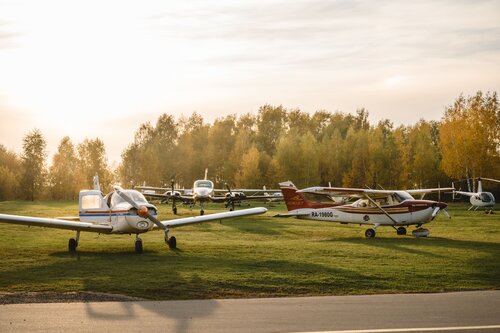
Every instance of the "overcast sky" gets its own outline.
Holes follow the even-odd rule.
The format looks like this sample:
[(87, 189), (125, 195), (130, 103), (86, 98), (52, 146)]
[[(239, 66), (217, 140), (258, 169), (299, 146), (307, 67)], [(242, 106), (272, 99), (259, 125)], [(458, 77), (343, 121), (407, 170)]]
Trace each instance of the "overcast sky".
[(68, 134), (76, 144), (87, 138), (99, 137), (105, 141), (110, 162), (117, 161), (124, 148), (130, 143), (139, 124), (148, 121), (154, 122), (161, 113), (190, 115), (195, 110), (209, 121), (228, 114), (256, 113), (260, 106), (269, 103), (312, 113), (321, 109), (354, 113), (357, 108), (364, 107), (369, 111), (372, 123), (387, 117), (396, 124), (412, 124), (420, 119), (437, 120), (441, 118), (445, 106), (451, 104), (460, 93), (473, 94), (478, 90), (499, 92), (500, 85), (500, 1), (321, 1), (317, 0), (251, 1), (44, 1), (0, 0), (0, 144), (20, 153), (24, 134), (34, 128), (40, 128), (48, 141), (49, 157), (54, 153), (61, 138)]

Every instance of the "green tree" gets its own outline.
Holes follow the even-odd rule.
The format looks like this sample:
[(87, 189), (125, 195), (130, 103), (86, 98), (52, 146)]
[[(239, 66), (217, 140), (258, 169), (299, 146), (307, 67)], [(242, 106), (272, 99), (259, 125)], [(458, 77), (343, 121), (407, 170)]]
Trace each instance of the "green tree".
[(244, 187), (257, 188), (261, 186), (262, 176), (259, 166), (260, 158), (260, 154), (257, 148), (253, 147), (241, 157), (241, 164), (238, 172), (235, 177), (236, 186), (240, 187)]
[(0, 145), (0, 201), (16, 199), (19, 195), (19, 189), (21, 174), (20, 172), (22, 164), (20, 158), (13, 152), (9, 151), (2, 145)]
[(57, 199), (62, 199), (67, 200), (76, 198), (78, 194), (79, 190), (78, 186), (81, 178), (79, 174), (78, 162), (75, 149), (73, 144), (68, 136), (66, 136), (61, 141), (57, 151), (52, 160), (52, 164), (49, 170), (50, 188), (52, 198)]
[(83, 186), (87, 188), (93, 188), (93, 179), (94, 175), (98, 174), (102, 192), (105, 192), (111, 189), (111, 187), (113, 180), (113, 175), (107, 163), (107, 159), (106, 155), (105, 146), (102, 140), (98, 138), (94, 139), (86, 139), (77, 146), (78, 154), (78, 163), (81, 171)]
[(23, 152), (21, 156), (22, 162), (22, 177), (21, 184), (25, 198), (32, 201), (39, 198), (43, 192), (45, 185), (47, 174), (45, 164), (45, 160), (47, 156), (46, 149), (46, 141), (39, 129), (34, 129), (23, 137)]
[(274, 155), (278, 142), (282, 135), (284, 135), (286, 128), (285, 128), (287, 117), (286, 111), (282, 106), (274, 107), (270, 105), (264, 105), (259, 109), (257, 125), (258, 128), (256, 141), (259, 151), (263, 151), (272, 156)]

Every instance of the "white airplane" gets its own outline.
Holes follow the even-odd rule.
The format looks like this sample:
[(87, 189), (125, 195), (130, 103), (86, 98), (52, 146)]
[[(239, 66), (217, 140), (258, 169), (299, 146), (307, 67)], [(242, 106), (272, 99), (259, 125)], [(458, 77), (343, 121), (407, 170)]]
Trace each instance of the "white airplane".
[(470, 200), (471, 206), (468, 210), (471, 210), (473, 207), (475, 211), (479, 208), (485, 208), (486, 213), (493, 213), (493, 208), (495, 204), (495, 198), (491, 192), (483, 192), (482, 187), (482, 179), (495, 182), (500, 182), (499, 180), (487, 178), (478, 178), (477, 192), (469, 192), (457, 190), (454, 190), (454, 195), (457, 194), (464, 195), (470, 197), (469, 202)]
[[(230, 206), (230, 211), (234, 211), (235, 203), (239, 203), (244, 200), (250, 200), (267, 199), (269, 196), (247, 196), (241, 192), (233, 192), (226, 183), (227, 190), (216, 190), (213, 182), (207, 179), (207, 174), (208, 170), (206, 168), (205, 173), (205, 178), (195, 181), (191, 190), (185, 191), (183, 195), (180, 191), (174, 190), (174, 181), (172, 180), (171, 189), (145, 186), (136, 186), (135, 188), (143, 191), (160, 190), (168, 190), (162, 194), (157, 194), (145, 193), (146, 196), (159, 199), (162, 201), (172, 200), (172, 212), (177, 215), (177, 207), (176, 202), (181, 201), (184, 203), (192, 205), (199, 204), (200, 206), (200, 215), (204, 215), (204, 204), (208, 202), (221, 203), (225, 203), (226, 208)], [(223, 196), (216, 196), (214, 193), (222, 191), (228, 192)]]
[[(375, 237), (376, 229), (380, 226), (391, 226), (396, 230), (398, 235), (406, 235), (406, 227), (416, 225), (417, 229), (411, 233), (417, 237), (424, 237), (429, 235), (429, 230), (420, 227), (424, 224), (432, 221), (441, 210), (449, 217), (445, 209), (447, 205), (446, 203), (426, 200), (415, 200), (411, 194), (420, 194), (444, 191), (452, 191), (454, 188), (425, 189), (401, 191), (330, 187), (312, 187), (301, 190), (297, 190), (293, 183), (289, 181), (279, 183), (288, 210), (288, 214), (277, 214), (276, 217), (296, 217), (300, 219), (318, 220), (328, 222), (338, 222), (344, 224), (352, 223), (374, 225), (365, 231), (365, 236), (369, 238)], [(344, 198), (354, 198), (359, 199), (350, 204), (341, 203)], [(335, 201), (334, 198), (343, 198), (339, 201)]]
[(125, 190), (118, 186), (114, 186), (114, 191), (104, 196), (99, 188), (97, 178), (94, 178), (94, 190), (82, 190), (79, 194), (79, 217), (71, 218), (45, 218), (0, 214), (0, 222), (33, 226), (75, 230), (76, 237), (69, 240), (68, 247), (70, 252), (76, 251), (81, 231), (92, 232), (103, 234), (136, 234), (135, 247), (135, 253), (143, 253), (142, 241), (139, 235), (148, 231), (160, 229), (164, 231), (164, 239), (170, 248), (176, 248), (176, 237), (168, 236), (170, 229), (183, 226), (206, 222), (265, 213), (268, 209), (261, 207), (253, 208), (230, 212), (218, 213), (202, 216), (183, 218), (173, 220), (159, 221), (157, 217), (157, 208), (148, 202), (142, 194), (135, 190)]

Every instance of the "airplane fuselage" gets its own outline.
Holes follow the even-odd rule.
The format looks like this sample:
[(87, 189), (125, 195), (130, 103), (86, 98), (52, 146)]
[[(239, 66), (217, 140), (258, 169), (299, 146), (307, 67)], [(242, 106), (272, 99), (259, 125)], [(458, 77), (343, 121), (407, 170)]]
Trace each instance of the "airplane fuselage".
[(432, 221), (434, 212), (436, 208), (436, 202), (424, 200), (407, 200), (397, 205), (381, 207), (391, 216), (392, 220), (382, 211), (377, 207), (355, 207), (353, 204), (326, 208), (315, 208), (317, 209), (306, 208), (298, 209), (294, 211), (289, 211), (289, 214), (298, 213), (297, 217), (301, 219), (315, 220), (328, 222), (349, 223), (376, 225), (395, 225), (393, 219), (399, 226), (420, 225)]
[[(121, 197), (112, 192), (105, 197), (97, 190), (80, 191), (80, 198), (79, 221), (84, 222), (98, 223), (112, 226), (111, 234), (143, 233), (152, 229), (154, 225), (150, 220), (138, 214), (137, 210), (127, 202), (122, 200)], [(149, 213), (156, 218), (157, 216), (157, 210), (155, 206), (148, 203), (144, 197), (137, 191), (128, 190), (127, 193), (131, 194), (139, 198), (141, 205), (147, 207)]]

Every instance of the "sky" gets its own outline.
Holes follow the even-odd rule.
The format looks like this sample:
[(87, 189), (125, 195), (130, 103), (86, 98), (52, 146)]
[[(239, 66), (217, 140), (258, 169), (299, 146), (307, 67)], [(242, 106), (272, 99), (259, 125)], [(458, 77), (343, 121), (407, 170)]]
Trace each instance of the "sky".
[(395, 125), (416, 123), (419, 119), (440, 120), (445, 108), (461, 94), (472, 95), (479, 91), (500, 91), (500, 1), (465, 0), (433, 1), (373, 1), (277, 0), (255, 1), (222, 0), (204, 1), (113, 1), (109, 0), (57, 1), (0, 0), (0, 144), (18, 153), (22, 152), (22, 137), (35, 128), (40, 129), (46, 138), (49, 158), (54, 154), (61, 139), (67, 135), (77, 144), (87, 138), (100, 137), (105, 143), (110, 163), (119, 162), (121, 153), (133, 139), (135, 132), (143, 122), (155, 123), (161, 113), (189, 116), (195, 110), (209, 122), (229, 114), (257, 113), (260, 106), (267, 104), (313, 113), (318, 110), (339, 111), (351, 113), (362, 107), (367, 109), (372, 123), (389, 118)]

